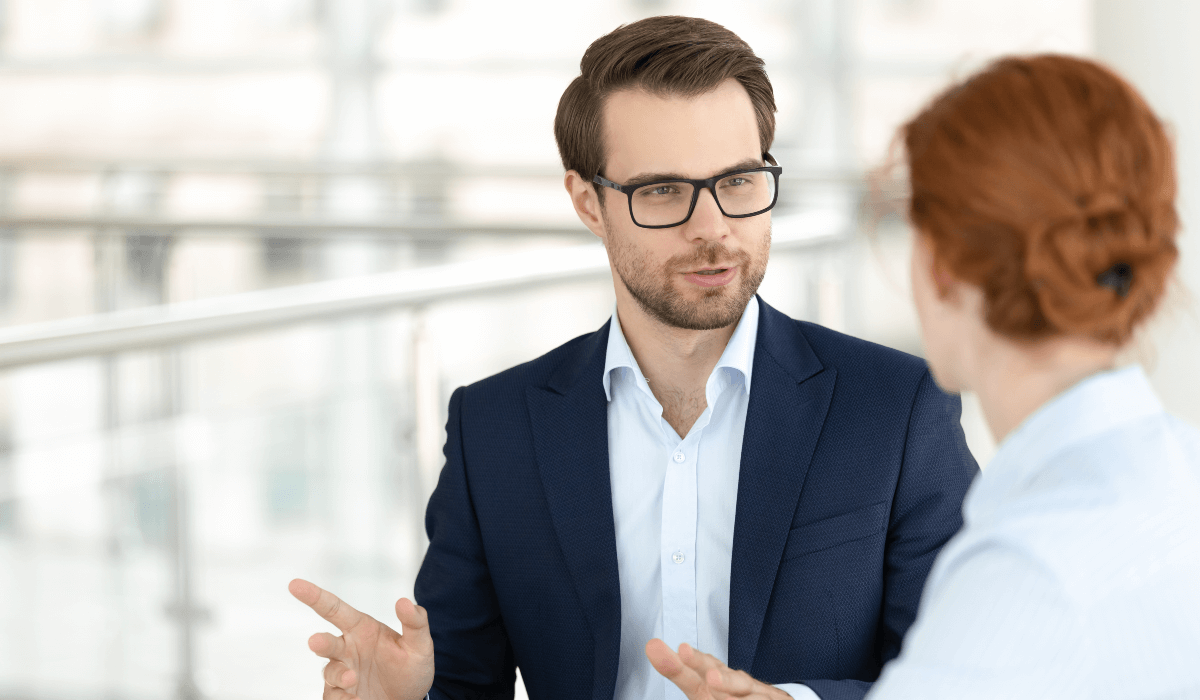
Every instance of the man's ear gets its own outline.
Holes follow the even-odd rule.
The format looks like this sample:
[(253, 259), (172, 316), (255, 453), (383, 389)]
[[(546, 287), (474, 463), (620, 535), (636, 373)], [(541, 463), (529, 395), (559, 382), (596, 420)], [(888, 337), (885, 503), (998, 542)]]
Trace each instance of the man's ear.
[(601, 211), (601, 204), (592, 183), (586, 181), (577, 171), (569, 170), (564, 177), (564, 185), (570, 197), (578, 217), (589, 230), (604, 241), (606, 232)]

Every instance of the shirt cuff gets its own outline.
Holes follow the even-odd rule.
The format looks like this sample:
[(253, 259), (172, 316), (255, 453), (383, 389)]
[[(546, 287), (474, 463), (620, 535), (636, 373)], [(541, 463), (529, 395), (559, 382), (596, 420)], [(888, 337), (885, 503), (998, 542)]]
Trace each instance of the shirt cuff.
[(795, 700), (820, 700), (820, 698), (812, 689), (805, 685), (796, 683), (782, 684), (773, 686), (789, 694)]

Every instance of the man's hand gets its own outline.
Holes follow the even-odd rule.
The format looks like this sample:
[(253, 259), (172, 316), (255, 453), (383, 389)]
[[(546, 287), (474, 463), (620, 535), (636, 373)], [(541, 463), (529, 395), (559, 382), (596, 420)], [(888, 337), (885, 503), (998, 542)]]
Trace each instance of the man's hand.
[(731, 670), (723, 663), (711, 655), (696, 650), (686, 644), (681, 644), (677, 654), (664, 641), (653, 639), (646, 645), (645, 653), (656, 670), (682, 690), (689, 700), (725, 700), (729, 698), (746, 698), (750, 700), (793, 700), (789, 694), (775, 687), (756, 680), (744, 672)]
[(322, 700), (422, 700), (432, 685), (434, 674), (434, 652), (426, 610), (403, 598), (396, 602), (395, 611), (404, 631), (403, 635), (344, 603), (334, 595), (302, 579), (295, 579), (288, 586), (292, 594), (342, 631), (342, 637), (320, 632), (309, 638), (308, 646), (317, 655), (330, 660), (324, 670), (325, 685)]

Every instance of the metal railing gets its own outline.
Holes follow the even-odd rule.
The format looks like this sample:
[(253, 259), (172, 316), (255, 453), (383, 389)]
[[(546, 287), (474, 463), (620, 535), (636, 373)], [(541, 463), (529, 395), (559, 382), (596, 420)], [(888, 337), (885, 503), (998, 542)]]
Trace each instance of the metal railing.
[[(420, 499), (431, 490), (441, 466), (444, 397), (440, 381), (439, 350), (429, 336), (425, 321), (430, 305), (451, 300), (476, 299), (591, 280), (602, 281), (610, 275), (605, 249), (596, 243), (549, 248), (465, 262), (256, 291), (186, 302), (139, 308), (0, 329), (0, 370), (10, 371), (72, 358), (98, 357), (109, 394), (116, 390), (115, 358), (128, 352), (151, 350), (161, 359), (161, 382), (171, 396), (164, 417), (169, 423), (184, 413), (178, 393), (182, 352), (216, 339), (242, 336), (307, 322), (369, 318), (400, 309), (413, 310), (411, 346), (411, 394), (406, 395), (413, 434), (412, 442), (414, 498), (411, 530), (420, 541), (412, 543), (413, 552), (423, 545)], [(190, 474), (180, 445), (161, 470), (169, 506), (165, 558), (173, 588), (167, 609), (175, 642), (177, 698), (198, 698), (197, 669), (198, 629), (209, 616), (196, 587), (198, 555), (191, 504), (196, 489), (195, 474)], [(851, 222), (839, 211), (817, 211), (774, 218), (772, 252), (835, 251), (847, 241)], [(103, 440), (119, 443), (121, 432), (130, 428), (106, 419)]]
[[(242, 293), (233, 295), (0, 329), (0, 368), (78, 357), (179, 344), (298, 322), (412, 306), (472, 295), (487, 295), (609, 275), (608, 260), (602, 245), (589, 244), (520, 253), (494, 258)], [(773, 226), (773, 250), (782, 250), (831, 245), (843, 239), (848, 222), (836, 212), (820, 212), (777, 218)]]
[[(442, 159), (406, 161), (364, 161), (257, 159), (149, 158), (106, 159), (10, 156), (0, 159), (0, 231), (34, 233), (39, 236), (89, 234), (98, 237), (136, 236), (321, 240), (352, 237), (425, 243), (494, 236), (590, 240), (590, 234), (568, 215), (562, 222), (539, 220), (534, 211), (510, 221), (478, 221), (462, 218), (453, 199), (454, 188), (464, 183), (545, 188), (559, 189), (563, 171), (558, 167), (453, 163)], [(247, 209), (227, 216), (176, 212), (166, 203), (177, 179), (194, 176), (230, 178), (245, 190)], [(779, 213), (808, 207), (803, 198), (810, 192), (859, 192), (864, 185), (861, 171), (788, 168), (782, 177)], [(93, 191), (92, 204), (76, 213), (57, 204), (50, 210), (20, 202), (15, 196), (25, 178), (45, 176), (76, 178)], [(370, 206), (347, 211), (335, 201), (337, 188), (346, 182), (368, 186)]]
[(392, 220), (376, 218), (368, 220), (324, 217), (268, 216), (249, 218), (191, 218), (160, 216), (96, 216), (0, 215), (0, 226), (18, 229), (36, 229), (41, 233), (92, 230), (98, 235), (126, 235), (132, 232), (142, 235), (174, 235), (184, 231), (189, 234), (243, 236), (249, 231), (256, 237), (321, 238), (332, 235), (365, 234), (399, 237), (409, 240), (444, 240), (472, 235), (585, 237), (591, 235), (579, 226), (551, 225), (531, 223), (507, 224), (501, 223), (477, 224), (438, 220), (421, 221), (410, 218)]

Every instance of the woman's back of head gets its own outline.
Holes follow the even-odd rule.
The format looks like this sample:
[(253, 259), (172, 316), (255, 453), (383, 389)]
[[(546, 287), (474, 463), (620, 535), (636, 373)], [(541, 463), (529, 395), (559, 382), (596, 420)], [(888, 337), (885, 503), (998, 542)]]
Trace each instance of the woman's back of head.
[(1031, 341), (1061, 335), (1080, 336), (1122, 346), (1160, 302), (1178, 254), (1175, 244), (1178, 221), (1174, 204), (1176, 187), (1172, 147), (1162, 124), (1131, 85), (1098, 63), (1064, 55), (1005, 58), (942, 93), (901, 129), (911, 181), (910, 221), (930, 239), (937, 266), (983, 291), (985, 321), (993, 331), (1012, 340)]
[(1120, 348), (1160, 302), (1176, 260), (1175, 176), (1171, 147), (1163, 126), (1131, 85), (1095, 62), (1062, 56), (1004, 58), (940, 95), (902, 129), (911, 181), (910, 218), (919, 231), (912, 259), (913, 289), (931, 371), (943, 388), (974, 392), (999, 447), (964, 502), (964, 527), (940, 553), (923, 591), (919, 617), (904, 641), (904, 649), (872, 688), (872, 697), (1194, 697), (1200, 686), (1200, 610), (1193, 590), (1200, 571), (1199, 452), (1196, 432), (1182, 428), (1166, 413), (1140, 367), (1112, 370)]

